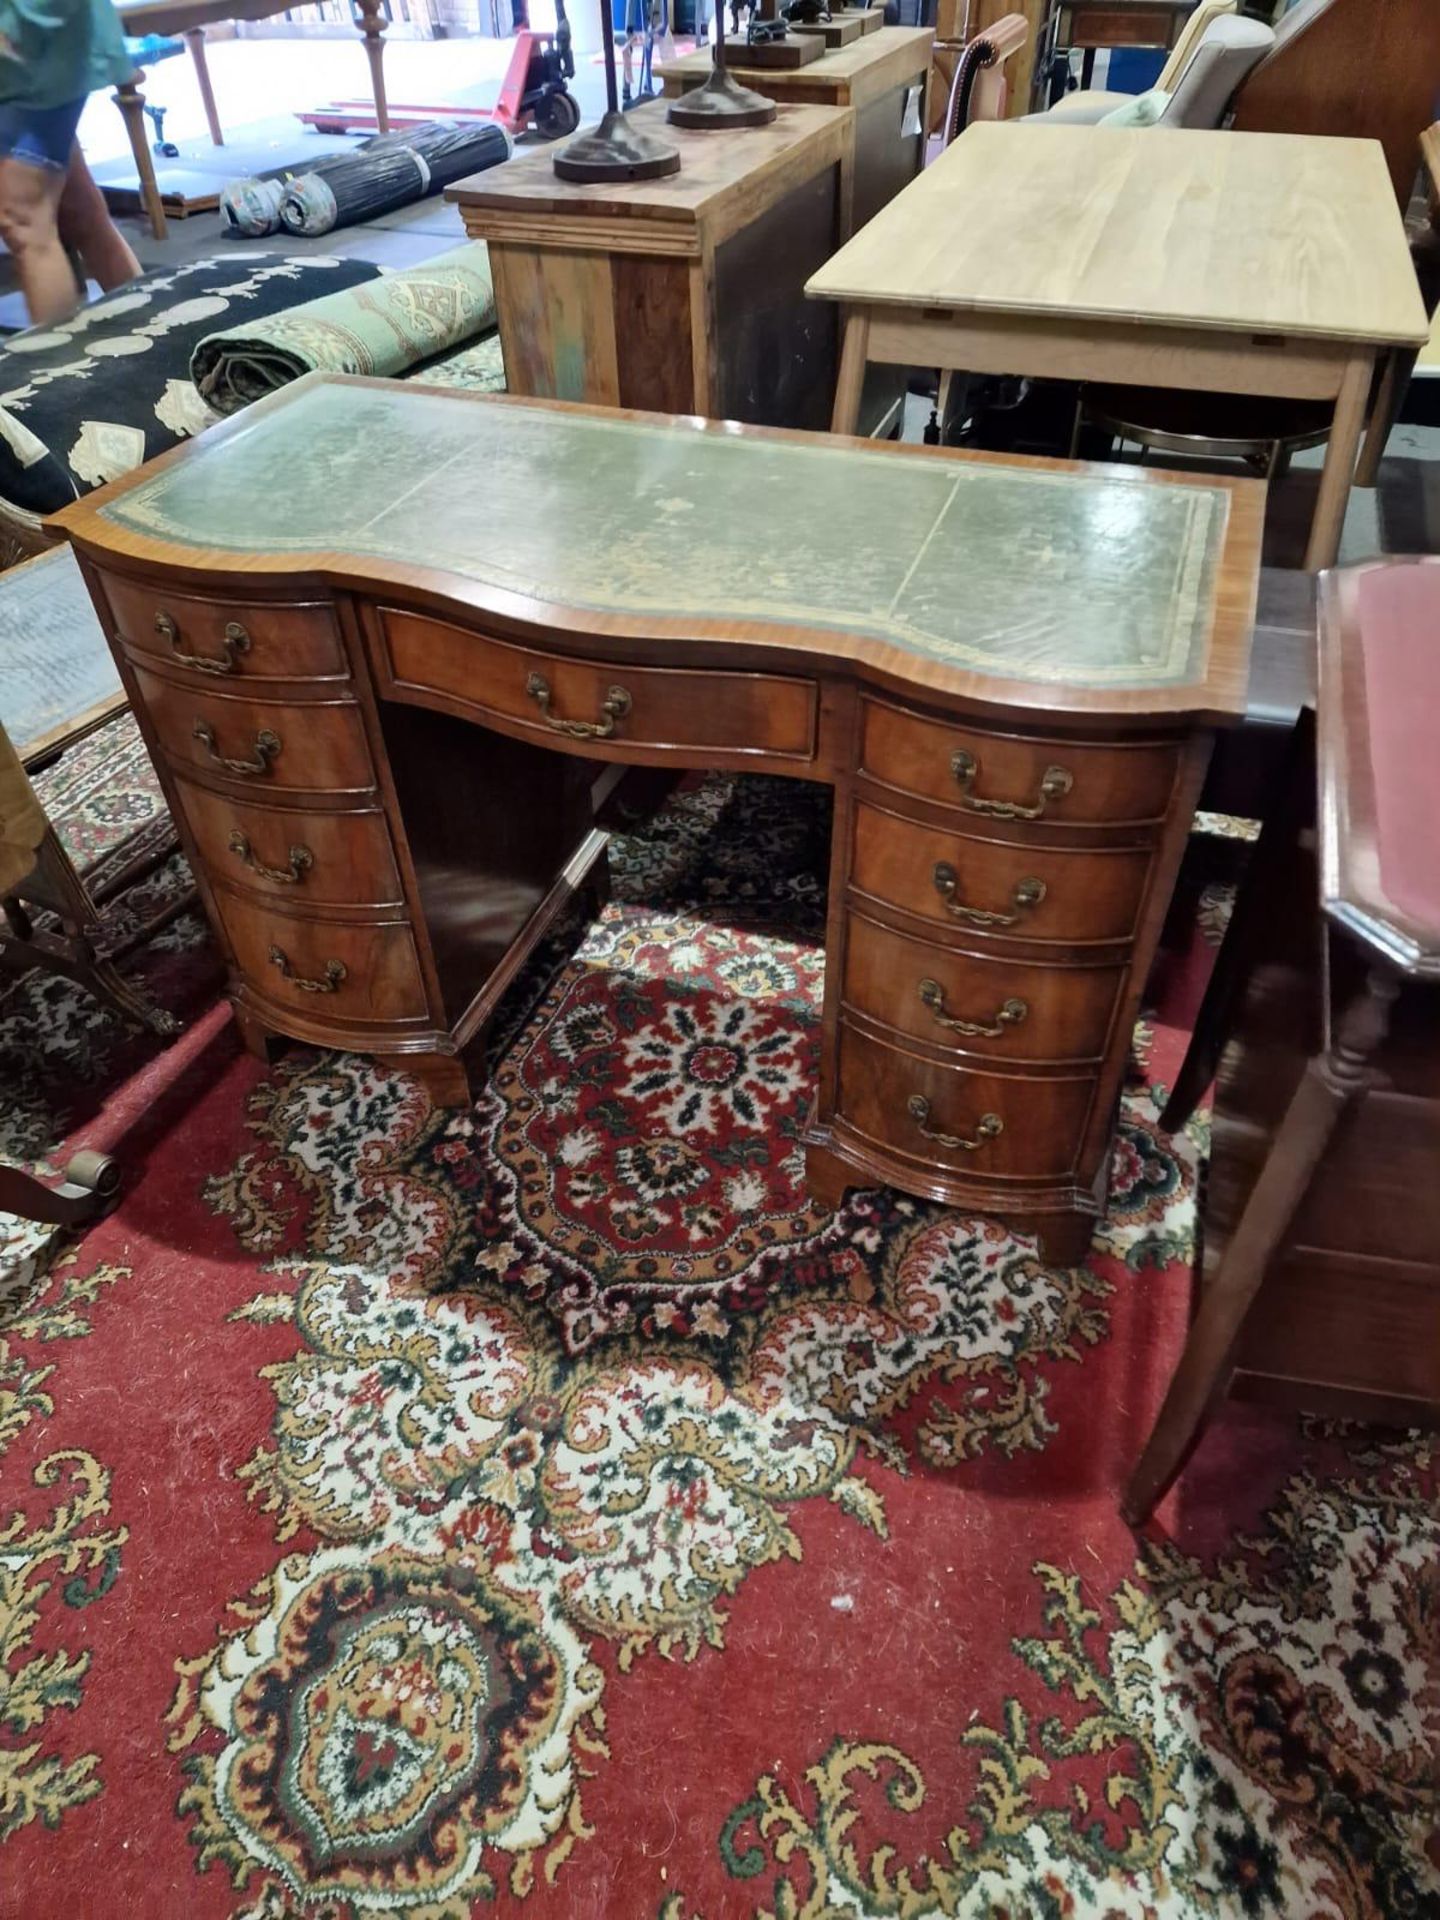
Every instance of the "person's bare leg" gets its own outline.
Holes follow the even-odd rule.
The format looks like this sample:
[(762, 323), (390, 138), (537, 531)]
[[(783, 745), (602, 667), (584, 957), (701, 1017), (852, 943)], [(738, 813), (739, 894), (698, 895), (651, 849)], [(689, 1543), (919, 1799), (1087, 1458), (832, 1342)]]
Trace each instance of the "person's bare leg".
[(91, 175), (77, 142), (72, 148), (58, 211), (58, 227), (63, 246), (80, 254), (88, 274), (107, 292), (138, 277), (142, 271), (140, 262), (112, 219), (102, 193)]
[(60, 239), (57, 215), (65, 174), (9, 157), (0, 161), (0, 236), (14, 259), (31, 324), (45, 324), (63, 319), (76, 309), (79, 295), (71, 265)]

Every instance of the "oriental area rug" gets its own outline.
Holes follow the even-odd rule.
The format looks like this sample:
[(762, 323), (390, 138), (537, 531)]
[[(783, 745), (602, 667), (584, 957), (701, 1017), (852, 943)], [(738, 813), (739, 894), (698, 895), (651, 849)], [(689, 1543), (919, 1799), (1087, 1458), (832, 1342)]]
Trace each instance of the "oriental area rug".
[[(30, 976), (0, 999), (0, 1153), (56, 1168), (79, 1141), (113, 1150), (126, 1174), (118, 1208), (74, 1241), (0, 1221), (0, 1913), (14, 1920), (468, 1920), (886, 1920), (1440, 1916), (1440, 1525), (1433, 1440), (1227, 1405), (1153, 1525), (1134, 1535), (1116, 1509), (1185, 1334), (1205, 1122), (1172, 1140), (1156, 1124), (1213, 947), (1219, 902), (1203, 904), (1193, 952), (1157, 977), (1122, 1112), (1108, 1221), (1083, 1269), (1047, 1272), (1022, 1239), (888, 1192), (855, 1192), (834, 1215), (807, 1203), (800, 1140), (815, 1080), (822, 955), (825, 796), (797, 782), (701, 777), (612, 849), (613, 904), (538, 958), (509, 1000), (474, 1111), (438, 1113), (415, 1084), (351, 1057), (293, 1050), (269, 1069), (240, 1052), (204, 926), (189, 915), (127, 965), (186, 1025), (170, 1046), (128, 1030), (65, 982)], [(48, 805), (91, 851), (158, 802), (123, 723), (50, 775)], [(184, 886), (179, 858), (147, 885)]]

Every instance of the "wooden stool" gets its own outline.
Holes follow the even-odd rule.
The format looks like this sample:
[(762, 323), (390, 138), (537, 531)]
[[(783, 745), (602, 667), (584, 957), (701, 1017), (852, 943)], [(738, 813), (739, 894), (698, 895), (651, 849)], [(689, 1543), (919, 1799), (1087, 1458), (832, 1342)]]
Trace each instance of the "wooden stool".
[(1204, 1226), (1205, 1276), (1197, 1320), (1121, 1510), (1133, 1525), (1148, 1518), (1231, 1385), (1253, 1396), (1405, 1426), (1440, 1424), (1440, 863), (1435, 844), (1440, 778), (1431, 722), (1440, 700), (1440, 560), (1379, 562), (1326, 577), (1322, 594), (1320, 679), (1315, 734), (1319, 801), (1314, 836), (1306, 831), (1308, 728), (1299, 728), (1290, 802), (1272, 821), (1237, 905), (1228, 995), (1236, 1011), (1218, 1076)]

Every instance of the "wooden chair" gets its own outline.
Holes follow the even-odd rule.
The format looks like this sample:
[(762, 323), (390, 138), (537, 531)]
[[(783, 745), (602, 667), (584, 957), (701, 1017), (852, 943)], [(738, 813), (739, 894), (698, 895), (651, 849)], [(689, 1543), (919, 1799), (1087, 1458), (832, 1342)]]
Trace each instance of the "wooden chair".
[[(1221, 995), (1233, 1010), (1217, 1086), (1203, 1226), (1205, 1275), (1198, 1315), (1150, 1439), (1122, 1503), (1126, 1520), (1140, 1525), (1163, 1495), (1233, 1381), (1260, 1398), (1399, 1425), (1440, 1424), (1440, 909), (1434, 826), (1440, 815), (1440, 773), (1428, 720), (1440, 703), (1440, 560), (1400, 560), (1343, 570), (1323, 579), (1320, 677), (1313, 760), (1303, 721), (1288, 801), (1269, 823), (1220, 959), (1229, 967)], [(1165, 1125), (1197, 1090), (1194, 1073), (1166, 1110)]]
[(1440, 89), (1440, 10), (1433, 0), (1302, 0), (1277, 22), (1273, 47), (1251, 72), (1234, 98), (1232, 124), (1235, 131), (1326, 135), (1375, 139), (1382, 145), (1400, 206), (1407, 207), (1417, 174), (1417, 143), (1434, 116)]

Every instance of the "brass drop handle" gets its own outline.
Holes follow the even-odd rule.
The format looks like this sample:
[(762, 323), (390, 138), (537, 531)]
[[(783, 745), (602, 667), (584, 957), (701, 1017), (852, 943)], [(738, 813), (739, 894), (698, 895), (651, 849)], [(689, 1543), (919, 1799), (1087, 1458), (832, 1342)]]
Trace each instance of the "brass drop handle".
[(964, 1037), (999, 1038), (1007, 1027), (1018, 1025), (1028, 1016), (1028, 1004), (1022, 999), (1010, 998), (1003, 1002), (992, 1023), (967, 1020), (945, 1013), (945, 989), (931, 977), (919, 981), (918, 991), (920, 1000), (931, 1012), (937, 1024)]
[(975, 1152), (1003, 1133), (1003, 1120), (994, 1113), (985, 1113), (978, 1122), (974, 1139), (948, 1134), (928, 1125), (931, 1111), (930, 1102), (922, 1095), (916, 1092), (907, 1101), (907, 1111), (924, 1137), (938, 1145), (953, 1151)]
[(967, 750), (957, 749), (951, 756), (951, 771), (960, 789), (961, 805), (968, 811), (996, 818), (1032, 820), (1043, 816), (1049, 803), (1065, 797), (1073, 788), (1074, 776), (1064, 767), (1054, 763), (1046, 768), (1041, 780), (1038, 799), (1032, 804), (989, 799), (974, 794), (971, 789), (980, 772), (979, 760)]
[(1015, 907), (1014, 913), (982, 909), (967, 905), (957, 898), (959, 883), (955, 869), (948, 862), (938, 862), (933, 869), (933, 881), (948, 914), (969, 925), (980, 927), (1008, 927), (1019, 923), (1027, 912), (1044, 900), (1047, 890), (1044, 882), (1034, 877), (1023, 878), (1014, 887), (1011, 897)]
[(302, 992), (314, 994), (333, 994), (348, 975), (344, 964), (334, 959), (325, 962), (324, 978), (314, 979), (296, 974), (288, 957), (278, 945), (272, 945), (269, 951), (269, 960), (287, 981)]
[(247, 759), (228, 758), (218, 752), (214, 730), (204, 719), (196, 718), (192, 728), (192, 735), (206, 750), (212, 760), (225, 770), (240, 775), (263, 775), (268, 772), (270, 762), (281, 752), (281, 740), (272, 730), (263, 729), (256, 733), (254, 757)]
[(239, 622), (231, 621), (225, 626), (222, 643), (224, 653), (218, 657), (188, 653), (181, 648), (178, 628), (172, 617), (162, 611), (155, 615), (155, 629), (167, 642), (176, 661), (185, 666), (210, 674), (228, 674), (235, 671), (237, 656), (250, 651), (251, 641), (248, 632)]
[(598, 722), (563, 720), (550, 711), (552, 694), (548, 683), (540, 673), (529, 674), (526, 684), (526, 694), (536, 702), (547, 725), (553, 730), (575, 738), (607, 738), (615, 735), (617, 722), (630, 712), (633, 697), (621, 686), (610, 687), (600, 709), (604, 719)]
[(299, 884), (314, 864), (314, 855), (305, 844), (292, 845), (289, 850), (287, 868), (274, 868), (266, 865), (257, 858), (246, 835), (237, 828), (229, 835), (228, 848), (249, 870), (261, 878), (282, 885)]

